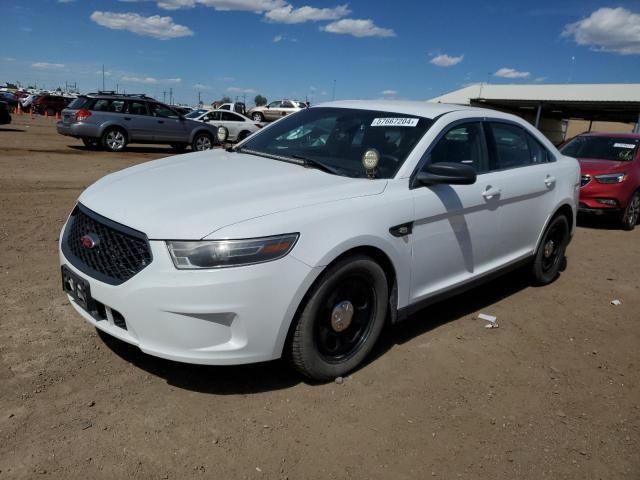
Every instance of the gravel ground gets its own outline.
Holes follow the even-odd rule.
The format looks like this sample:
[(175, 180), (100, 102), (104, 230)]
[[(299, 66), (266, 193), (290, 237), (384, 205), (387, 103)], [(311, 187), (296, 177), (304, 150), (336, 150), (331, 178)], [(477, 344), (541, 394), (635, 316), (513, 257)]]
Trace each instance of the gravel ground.
[[(85, 150), (80, 141), (56, 135), (54, 120), (22, 115), (0, 131), (0, 478), (84, 478), (383, 479), (465, 478), (470, 479), (640, 479), (640, 314), (640, 229), (624, 233), (601, 221), (580, 226), (568, 251), (569, 267), (554, 284), (543, 288), (530, 288), (521, 275), (515, 273), (418, 313), (404, 323), (388, 329), (372, 360), (341, 383), (309, 384), (281, 361), (242, 367), (206, 367), (186, 365), (148, 357), (135, 348), (98, 333), (74, 313), (61, 289), (56, 245), (62, 223), (82, 189), (106, 173), (173, 153), (166, 147), (135, 147), (118, 154)], [(487, 329), (475, 316), (481, 312), (498, 316), (499, 329)], [(621, 299), (621, 306), (610, 305), (611, 299)]]

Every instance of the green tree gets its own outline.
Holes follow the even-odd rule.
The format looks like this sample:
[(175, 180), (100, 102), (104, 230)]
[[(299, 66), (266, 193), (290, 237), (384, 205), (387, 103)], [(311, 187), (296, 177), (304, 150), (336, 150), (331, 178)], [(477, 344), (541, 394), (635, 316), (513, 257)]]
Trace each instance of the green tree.
[(231, 103), (232, 101), (230, 97), (226, 96), (225, 96), (219, 101), (222, 103)]
[(254, 102), (256, 106), (263, 106), (267, 104), (267, 98), (259, 94), (254, 98)]

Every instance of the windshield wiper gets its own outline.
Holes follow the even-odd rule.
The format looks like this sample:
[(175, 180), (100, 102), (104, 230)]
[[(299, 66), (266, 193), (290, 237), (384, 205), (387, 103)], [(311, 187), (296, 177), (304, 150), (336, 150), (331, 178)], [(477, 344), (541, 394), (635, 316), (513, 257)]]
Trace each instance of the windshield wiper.
[(294, 154), (290, 156), (292, 158), (304, 161), (303, 166), (310, 168), (315, 168), (326, 172), (331, 174), (340, 175), (340, 171), (336, 168), (313, 159), (302, 156), (303, 155)]

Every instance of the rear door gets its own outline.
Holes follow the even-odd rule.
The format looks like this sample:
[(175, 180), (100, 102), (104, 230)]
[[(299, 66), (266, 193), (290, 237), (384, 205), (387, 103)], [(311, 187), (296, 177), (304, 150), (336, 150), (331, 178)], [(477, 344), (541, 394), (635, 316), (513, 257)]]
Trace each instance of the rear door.
[(269, 104), (263, 111), (265, 119), (271, 121), (280, 118), (281, 114), (280, 111), (281, 101), (274, 101)]
[(189, 135), (186, 129), (184, 120), (183, 122), (178, 113), (166, 106), (158, 103), (149, 103), (150, 113), (154, 120), (154, 129), (153, 140), (160, 142), (189, 142)]
[(149, 114), (147, 102), (136, 100), (130, 100), (126, 102), (126, 109), (122, 117), (123, 124), (129, 133), (129, 141), (138, 141), (147, 142), (153, 140), (154, 128), (154, 120)]
[(221, 121), (216, 125), (226, 127), (229, 132), (229, 138), (231, 141), (235, 140), (242, 129), (244, 125), (244, 119), (235, 113), (229, 112), (223, 111), (225, 112), (219, 112), (221, 115)]
[(496, 120), (490, 120), (485, 123), (489, 156), (489, 174), (493, 179), (493, 184), (498, 193), (501, 216), (501, 222), (498, 254), (500, 263), (506, 263), (528, 255), (535, 249), (538, 238), (547, 220), (555, 205), (556, 181), (558, 164), (552, 154), (531, 134), (523, 127), (515, 123)]

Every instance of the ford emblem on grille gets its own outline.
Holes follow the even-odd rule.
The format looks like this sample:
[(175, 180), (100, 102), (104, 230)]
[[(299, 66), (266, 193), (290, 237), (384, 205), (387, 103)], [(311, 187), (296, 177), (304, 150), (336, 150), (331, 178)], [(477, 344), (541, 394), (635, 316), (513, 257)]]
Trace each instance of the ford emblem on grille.
[(92, 249), (96, 247), (99, 243), (99, 238), (94, 234), (89, 234), (82, 236), (80, 239), (81, 246), (86, 249)]

